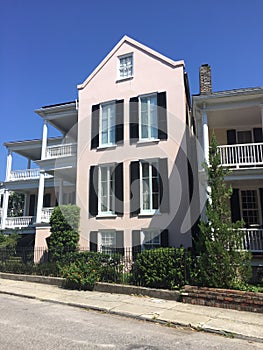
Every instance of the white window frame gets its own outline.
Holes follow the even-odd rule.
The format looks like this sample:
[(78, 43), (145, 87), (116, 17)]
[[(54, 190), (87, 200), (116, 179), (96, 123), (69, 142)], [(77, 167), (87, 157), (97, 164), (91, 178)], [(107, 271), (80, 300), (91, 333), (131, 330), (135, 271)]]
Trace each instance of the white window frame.
[[(110, 140), (110, 134), (111, 128), (115, 128), (116, 124), (116, 101), (111, 101), (109, 102), (108, 102), (100, 104), (100, 108), (99, 127), (99, 148), (102, 148), (114, 146), (116, 145), (116, 131), (114, 131), (115, 133), (114, 141), (113, 139), (111, 143)], [(109, 119), (109, 114), (108, 117), (107, 121), (108, 123), (107, 134), (107, 138), (108, 142), (107, 143), (103, 143), (102, 140), (102, 128), (103, 112), (103, 108), (110, 106), (110, 105), (113, 106), (113, 110), (114, 120), (112, 121), (112, 125), (110, 125), (111, 121)]]
[[(139, 96), (139, 141), (143, 142), (146, 141), (158, 141), (158, 112), (157, 97), (157, 93), (150, 93), (152, 94), (148, 94)], [(154, 138), (153, 135), (153, 127), (151, 121), (150, 105), (150, 101), (147, 102), (147, 111), (148, 131), (147, 136), (149, 137), (142, 137), (142, 115), (141, 117), (142, 111), (142, 100), (146, 98), (150, 98), (152, 97), (156, 98), (156, 112), (155, 110), (156, 116), (156, 126), (157, 134)]]
[[(133, 78), (134, 74), (134, 60), (133, 53), (129, 53), (119, 56), (118, 57), (118, 80), (122, 80), (129, 79)], [(131, 58), (131, 69), (130, 73), (127, 74), (129, 75), (123, 75), (121, 71), (126, 69), (126, 72), (128, 69), (124, 67), (125, 68), (121, 68), (121, 59)]]
[[(114, 202), (115, 195), (115, 181), (113, 178), (112, 187), (111, 189), (111, 180), (110, 180), (115, 168), (115, 163), (110, 163), (112, 164), (108, 164), (98, 165), (98, 216), (115, 216), (115, 200)], [(101, 210), (102, 203), (101, 196), (102, 196), (101, 175), (102, 168), (106, 168), (107, 174), (107, 209), (112, 208), (112, 210), (108, 210), (104, 211)], [(112, 203), (110, 203), (110, 200), (112, 200)]]
[[(109, 253), (111, 249), (116, 249), (116, 230), (112, 230), (111, 229), (107, 230), (100, 230), (98, 233), (98, 251), (102, 253)], [(103, 236), (108, 234), (113, 235), (113, 244), (111, 245), (103, 245)], [(108, 252), (107, 250), (108, 248)]]
[(243, 208), (242, 193), (242, 192), (247, 191), (255, 191), (256, 193), (257, 208), (255, 209), (251, 209), (251, 211), (253, 210), (257, 210), (258, 218), (258, 223), (252, 224), (248, 224), (248, 225), (253, 227), (254, 226), (259, 226), (262, 224), (261, 213), (260, 196), (259, 190), (256, 188), (240, 188), (239, 195), (240, 204), (241, 218), (244, 219), (243, 215), (243, 211), (250, 211), (249, 209), (245, 208)]
[[(154, 164), (158, 174), (159, 174), (159, 163), (158, 159), (152, 159), (148, 160), (140, 160), (139, 164), (140, 176), (140, 214), (145, 215), (150, 215), (159, 214), (160, 212), (160, 180), (159, 183), (159, 194), (158, 192), (159, 198), (158, 209), (154, 209), (153, 206), (153, 198), (152, 179), (152, 172), (153, 164)], [(143, 209), (143, 171), (142, 167), (143, 163), (145, 163), (149, 164), (149, 186), (150, 208), (148, 209)]]
[[(153, 229), (148, 228), (146, 229), (142, 229), (140, 233), (141, 244), (142, 250), (146, 250), (160, 248), (161, 246), (161, 233), (160, 229), (153, 228)], [(152, 241), (153, 239), (158, 237), (158, 242), (156, 243), (147, 243), (150, 241), (145, 241), (147, 234), (149, 234), (153, 236), (150, 240)]]

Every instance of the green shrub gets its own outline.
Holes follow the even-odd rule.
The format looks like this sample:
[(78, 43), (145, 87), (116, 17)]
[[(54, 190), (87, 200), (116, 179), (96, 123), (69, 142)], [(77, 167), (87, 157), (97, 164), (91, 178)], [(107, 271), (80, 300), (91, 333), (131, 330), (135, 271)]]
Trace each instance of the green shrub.
[(41, 263), (34, 265), (32, 273), (36, 275), (45, 276), (60, 277), (61, 275), (61, 270), (58, 264), (54, 262), (43, 262), (45, 263)]
[(160, 249), (146, 250), (138, 254), (132, 270), (133, 280), (134, 284), (140, 285), (146, 287), (157, 288), (172, 289), (177, 288), (187, 283), (186, 278), (189, 274), (191, 262), (190, 254), (186, 252), (183, 248), (158, 248)]
[(75, 205), (62, 205), (55, 208), (51, 216), (50, 222), (51, 228), (51, 233), (48, 244), (49, 248), (49, 253), (52, 261), (60, 261), (62, 264), (67, 263), (67, 260), (70, 259), (72, 254), (76, 251), (78, 247), (79, 237), (78, 229), (80, 217), (80, 208)]
[(94, 287), (95, 283), (99, 281), (108, 282), (119, 282), (121, 279), (122, 271), (122, 267), (120, 264), (120, 255), (112, 256), (96, 252), (76, 252), (72, 258), (71, 263), (67, 266), (62, 267), (62, 275), (65, 279), (65, 287), (69, 288), (78, 289), (90, 290)]

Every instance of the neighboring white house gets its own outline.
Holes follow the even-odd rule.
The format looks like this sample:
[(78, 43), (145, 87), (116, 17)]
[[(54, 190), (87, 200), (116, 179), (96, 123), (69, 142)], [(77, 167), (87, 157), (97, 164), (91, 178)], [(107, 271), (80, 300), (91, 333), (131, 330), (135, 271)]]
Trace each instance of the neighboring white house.
[[(203, 152), (198, 152), (198, 159), (200, 184), (205, 183), (204, 171), (202, 165), (203, 162), (208, 160), (209, 144), (213, 131), (217, 139), (222, 165), (232, 170), (225, 180), (233, 188), (233, 192), (230, 204), (233, 222), (242, 219), (246, 222), (246, 235), (244, 248), (252, 250), (253, 256), (253, 265), (262, 264), (263, 242), (263, 138), (262, 134), (263, 118), (263, 87), (249, 88), (213, 92), (212, 87), (211, 70), (209, 65), (203, 65), (200, 69), (200, 95), (193, 95), (193, 113), (196, 123), (197, 137), (203, 147)], [(204, 188), (200, 186), (202, 193)], [(200, 198), (204, 195), (200, 192)]]

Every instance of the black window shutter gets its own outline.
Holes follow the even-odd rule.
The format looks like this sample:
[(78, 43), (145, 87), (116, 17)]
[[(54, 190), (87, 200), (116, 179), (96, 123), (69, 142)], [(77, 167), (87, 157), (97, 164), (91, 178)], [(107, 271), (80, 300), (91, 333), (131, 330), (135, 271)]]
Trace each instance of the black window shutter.
[(133, 161), (135, 162), (131, 162), (130, 167), (130, 212), (131, 216), (137, 216), (140, 211), (140, 193), (139, 174), (139, 162), (137, 161)]
[(140, 230), (133, 230), (132, 233), (132, 253), (133, 259), (135, 259), (137, 254), (141, 252), (141, 234)]
[(167, 247), (169, 246), (168, 235), (168, 230), (166, 229), (162, 231), (161, 234), (160, 240), (161, 242), (161, 247)]
[(227, 130), (227, 144), (229, 145), (236, 144), (236, 130), (234, 129), (230, 129), (232, 130)]
[(100, 106), (99, 104), (97, 105), (93, 105), (92, 108), (92, 116), (91, 135), (91, 149), (94, 149), (98, 147), (99, 145), (99, 128), (100, 110)]
[(114, 176), (115, 182), (115, 214), (122, 216), (124, 212), (123, 203), (123, 163), (118, 163), (115, 169), (115, 178)]
[(239, 189), (233, 189), (233, 191), (230, 200), (231, 214), (231, 218), (233, 223), (239, 220), (241, 220), (240, 206), (239, 195)]
[(116, 102), (116, 143), (118, 144), (122, 144), (124, 139), (124, 100), (119, 100), (117, 101)]
[(96, 216), (98, 213), (98, 167), (96, 166), (91, 166), (90, 169), (89, 189), (89, 212), (91, 216)]
[(98, 250), (98, 232), (96, 231), (91, 231), (90, 234), (90, 251), (97, 252)]
[(130, 98), (129, 105), (129, 110), (130, 116), (129, 114), (130, 120), (130, 142), (137, 142), (139, 138), (139, 101), (138, 97), (132, 97), (134, 98)]
[(253, 130), (254, 138), (254, 142), (257, 143), (263, 142), (263, 139), (262, 128), (254, 128)]
[(170, 209), (169, 202), (169, 192), (170, 194), (169, 188), (168, 169), (168, 162), (167, 158), (161, 158), (163, 159), (159, 159), (159, 173), (160, 179), (159, 177), (160, 185), (160, 211), (163, 213), (169, 213), (169, 207)]
[(261, 211), (262, 219), (262, 228), (263, 226), (263, 188), (259, 188), (260, 196)]
[(167, 140), (167, 113), (166, 96), (166, 92), (162, 92), (157, 94), (157, 98), (158, 114), (158, 138), (161, 140)]
[(116, 247), (117, 253), (120, 253), (118, 254), (124, 255), (124, 232), (122, 231), (116, 231)]

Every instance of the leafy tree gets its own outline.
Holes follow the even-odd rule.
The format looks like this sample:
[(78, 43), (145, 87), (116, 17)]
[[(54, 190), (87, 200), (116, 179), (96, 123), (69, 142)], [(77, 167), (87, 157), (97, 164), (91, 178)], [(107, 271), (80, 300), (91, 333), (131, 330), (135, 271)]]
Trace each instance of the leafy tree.
[(215, 135), (213, 133), (209, 156), (209, 167), (206, 163), (204, 167), (206, 171), (208, 180), (208, 185), (210, 189), (209, 198), (206, 205), (206, 221), (201, 221), (199, 226), (200, 230), (199, 238), (196, 246), (199, 251), (199, 257), (197, 261), (196, 281), (200, 285), (211, 287), (234, 288), (247, 282), (251, 274), (251, 257), (250, 253), (243, 250), (243, 245), (244, 231), (240, 229), (244, 226), (243, 220), (232, 224), (231, 217), (231, 211), (229, 205), (229, 200), (233, 189), (228, 187), (224, 179), (229, 171), (221, 166), (220, 157), (217, 147), (217, 143)]
[(23, 216), (24, 206), (24, 194), (15, 192), (12, 192), (8, 200), (8, 208), (9, 208), (8, 212), (8, 216), (15, 217)]
[(76, 251), (78, 247), (79, 237), (78, 229), (79, 227), (80, 213), (80, 209), (75, 205), (62, 205), (55, 208), (51, 216), (50, 221), (51, 229), (51, 233), (48, 244), (52, 259), (53, 260), (62, 262), (69, 257), (69, 253)]

